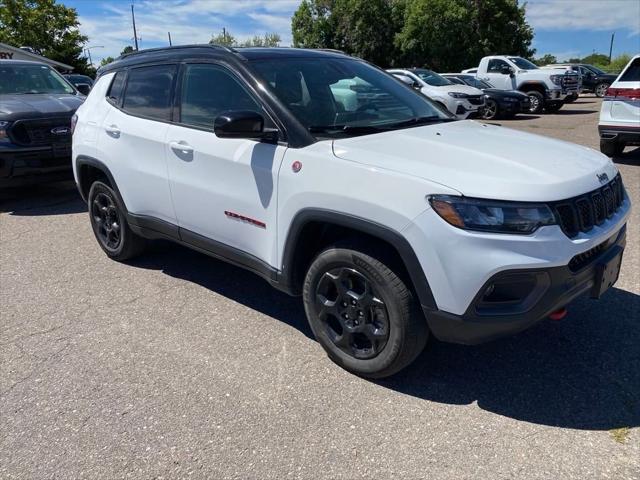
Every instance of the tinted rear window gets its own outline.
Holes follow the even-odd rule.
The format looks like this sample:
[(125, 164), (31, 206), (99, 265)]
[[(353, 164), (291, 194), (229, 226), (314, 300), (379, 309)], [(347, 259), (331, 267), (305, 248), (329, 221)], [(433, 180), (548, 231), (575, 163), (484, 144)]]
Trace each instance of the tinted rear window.
[(640, 81), (640, 57), (633, 60), (631, 64), (625, 71), (619, 80), (619, 81), (623, 81), (636, 82)]
[(177, 69), (176, 65), (160, 65), (156, 66), (133, 68), (129, 72), (124, 98), (123, 109), (130, 113), (159, 120), (167, 121), (171, 119), (171, 95), (173, 82)]

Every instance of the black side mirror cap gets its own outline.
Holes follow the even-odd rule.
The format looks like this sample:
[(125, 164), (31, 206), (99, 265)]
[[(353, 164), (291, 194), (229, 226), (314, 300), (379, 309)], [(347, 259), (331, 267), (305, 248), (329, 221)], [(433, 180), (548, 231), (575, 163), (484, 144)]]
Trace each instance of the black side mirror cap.
[(513, 71), (511, 67), (506, 65), (503, 65), (501, 68), (501, 73), (505, 75), (509, 75), (513, 73)]
[(82, 94), (85, 95), (85, 96), (89, 94), (91, 90), (91, 86), (88, 84), (85, 83), (81, 83), (76, 85), (76, 89)]
[(264, 129), (264, 117), (260, 113), (253, 111), (227, 111), (219, 115), (214, 122), (214, 134), (220, 138), (238, 138), (277, 141), (278, 137), (278, 133), (277, 129)]

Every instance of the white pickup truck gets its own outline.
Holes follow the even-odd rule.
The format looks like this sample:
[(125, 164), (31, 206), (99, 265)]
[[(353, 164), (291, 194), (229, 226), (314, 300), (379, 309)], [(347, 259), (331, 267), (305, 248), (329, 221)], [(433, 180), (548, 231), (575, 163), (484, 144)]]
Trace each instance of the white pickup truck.
[(477, 78), (491, 83), (495, 88), (505, 90), (518, 90), (530, 96), (530, 113), (540, 113), (544, 110), (548, 112), (557, 112), (562, 106), (566, 98), (578, 94), (579, 80), (578, 75), (568, 72), (560, 73), (547, 69), (541, 69), (526, 59), (515, 56), (502, 56), (489, 56), (482, 58), (475, 74)]

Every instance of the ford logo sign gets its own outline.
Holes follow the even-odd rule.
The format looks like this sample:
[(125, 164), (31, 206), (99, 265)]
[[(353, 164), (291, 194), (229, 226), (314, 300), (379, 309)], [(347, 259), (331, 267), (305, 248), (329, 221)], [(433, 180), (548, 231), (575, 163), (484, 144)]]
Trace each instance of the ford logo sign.
[(596, 174), (597, 177), (601, 184), (608, 182), (609, 178), (607, 174), (605, 173), (601, 173), (603, 174)]
[(64, 135), (68, 135), (70, 132), (70, 127), (61, 126), (60, 127), (56, 127), (50, 130), (52, 134), (61, 136)]

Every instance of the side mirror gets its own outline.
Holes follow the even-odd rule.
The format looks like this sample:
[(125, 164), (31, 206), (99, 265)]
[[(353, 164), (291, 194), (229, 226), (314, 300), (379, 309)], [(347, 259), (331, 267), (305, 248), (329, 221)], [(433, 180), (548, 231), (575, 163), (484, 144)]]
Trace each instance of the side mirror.
[(501, 71), (500, 69), (501, 74), (505, 75), (509, 75), (513, 73), (512, 69), (511, 67), (507, 65), (503, 65), (502, 67), (501, 65)]
[(257, 139), (273, 141), (277, 141), (278, 133), (276, 129), (264, 129), (264, 117), (256, 111), (229, 111), (224, 112), (215, 119), (214, 124), (214, 134), (220, 138), (234, 138)]
[(421, 86), (417, 81), (413, 81), (411, 85), (414, 89), (419, 90), (421, 90), (422, 87)]
[(83, 83), (81, 83), (76, 85), (76, 89), (82, 94), (86, 96), (87, 95), (88, 95), (91, 90), (91, 86), (89, 84)]

